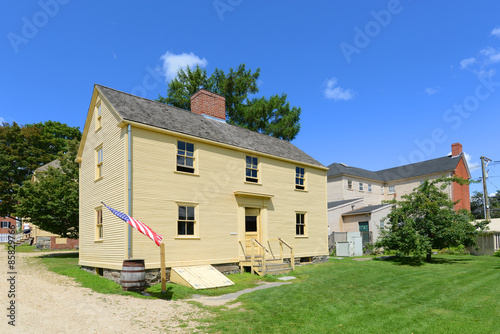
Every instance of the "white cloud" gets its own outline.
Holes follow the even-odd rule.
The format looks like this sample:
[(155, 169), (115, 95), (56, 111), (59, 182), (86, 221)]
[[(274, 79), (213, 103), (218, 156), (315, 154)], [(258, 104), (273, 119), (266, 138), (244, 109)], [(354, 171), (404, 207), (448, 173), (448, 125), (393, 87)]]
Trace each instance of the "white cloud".
[(344, 89), (338, 86), (337, 85), (337, 80), (336, 78), (332, 78), (328, 80), (327, 80), (325, 89), (324, 90), (324, 96), (328, 99), (332, 99), (336, 101), (343, 100), (347, 101), (348, 100), (352, 99), (354, 97), (354, 93), (352, 90), (348, 89)]
[(464, 152), (464, 155), (468, 165), (470, 172), (480, 169), (480, 163), (476, 162), (472, 162), (472, 158), (468, 153)]
[(465, 69), (468, 66), (475, 63), (477, 58), (471, 57), (470, 58), (464, 59), (460, 62), (461, 69)]
[(430, 87), (429, 87), (425, 89), (425, 93), (428, 95), (433, 95), (439, 92), (441, 88), (439, 87), (434, 88)]
[(206, 67), (208, 63), (205, 58), (202, 59), (191, 52), (191, 53), (174, 54), (168, 51), (160, 57), (163, 62), (163, 70), (166, 77), (167, 82), (174, 78), (176, 76), (179, 69), (188, 67), (192, 68), (198, 65), (201, 67)]
[(6, 122), (4, 118), (0, 116), (0, 123)]
[(479, 51), (480, 54), (485, 56), (489, 56), (495, 53), (495, 49), (493, 47), (489, 46)]
[(491, 32), (491, 36), (492, 35), (499, 37), (500, 37), (500, 27), (496, 27), (498, 28), (494, 28)]

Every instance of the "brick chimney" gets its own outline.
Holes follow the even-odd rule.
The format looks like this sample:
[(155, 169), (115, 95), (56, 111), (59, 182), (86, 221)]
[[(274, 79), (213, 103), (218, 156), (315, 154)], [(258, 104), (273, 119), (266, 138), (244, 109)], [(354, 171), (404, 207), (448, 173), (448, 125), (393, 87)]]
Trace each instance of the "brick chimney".
[(455, 143), (453, 144), (452, 145), (452, 157), (454, 157), (460, 155), (461, 152), (462, 154), (462, 145), (459, 143)]
[(214, 117), (220, 119), (224, 121), (226, 120), (225, 101), (224, 97), (201, 88), (198, 92), (191, 96), (191, 111), (198, 114), (203, 115)]

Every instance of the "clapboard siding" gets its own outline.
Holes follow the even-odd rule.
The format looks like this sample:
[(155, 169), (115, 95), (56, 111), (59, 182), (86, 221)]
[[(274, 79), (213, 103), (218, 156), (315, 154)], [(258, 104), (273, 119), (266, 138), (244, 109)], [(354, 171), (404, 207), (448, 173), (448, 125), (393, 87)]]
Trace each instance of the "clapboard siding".
[[(126, 212), (126, 128), (121, 128), (117, 126), (121, 119), (103, 99), (101, 106), (102, 120), (102, 129), (95, 131), (96, 119), (94, 113), (94, 104), (101, 102), (101, 97), (96, 94), (93, 99), (89, 113), (91, 113), (81, 159), (80, 170), (80, 265), (117, 269), (121, 268), (121, 264), (126, 255), (125, 250), (126, 224), (118, 219), (106, 209), (103, 210), (103, 241), (96, 241), (95, 208), (101, 205), (101, 201), (118, 210)], [(96, 159), (96, 149), (101, 144), (103, 148), (103, 154), (102, 179), (95, 181)]]
[[(244, 228), (238, 218), (238, 203), (234, 193), (240, 191), (270, 194), (274, 195), (267, 210), (267, 224), (263, 226), (265, 240), (280, 237), (295, 246), (297, 256), (327, 255), (326, 178), (326, 171), (308, 167), (306, 171), (307, 192), (294, 190), (295, 164), (259, 156), (261, 184), (246, 184), (244, 175), (246, 151), (234, 150), (134, 127), (132, 144), (133, 152), (133, 216), (144, 222), (165, 238), (167, 266), (178, 265), (237, 262), (240, 257), (239, 242)], [(197, 203), (198, 238), (186, 240), (177, 238), (177, 212), (178, 202)], [(194, 176), (175, 172), (176, 145), (178, 139), (195, 143), (196, 171)], [(150, 240), (135, 231), (133, 242), (133, 258), (145, 258), (147, 267), (159, 267), (159, 249)], [(306, 212), (307, 237), (295, 237), (295, 211)]]

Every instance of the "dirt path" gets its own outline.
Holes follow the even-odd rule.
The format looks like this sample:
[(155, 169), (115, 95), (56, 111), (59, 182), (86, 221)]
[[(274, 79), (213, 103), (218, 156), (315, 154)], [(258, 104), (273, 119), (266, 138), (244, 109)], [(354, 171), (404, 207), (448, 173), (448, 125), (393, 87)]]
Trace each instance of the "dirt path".
[[(208, 315), (197, 307), (180, 301), (149, 300), (125, 296), (100, 294), (81, 287), (70, 278), (47, 271), (44, 266), (33, 261), (32, 257), (40, 255), (39, 253), (16, 253), (16, 265), (15, 298), (9, 298), (8, 293), (10, 289), (7, 252), (1, 244), (0, 249), (0, 268), (1, 272), (0, 293), (1, 306), (0, 321), (0, 333), (34, 333), (38, 334), (51, 333), (174, 333), (190, 332), (200, 324), (192, 320)], [(15, 327), (8, 324), (7, 309), (11, 300), (15, 300), (16, 316)]]

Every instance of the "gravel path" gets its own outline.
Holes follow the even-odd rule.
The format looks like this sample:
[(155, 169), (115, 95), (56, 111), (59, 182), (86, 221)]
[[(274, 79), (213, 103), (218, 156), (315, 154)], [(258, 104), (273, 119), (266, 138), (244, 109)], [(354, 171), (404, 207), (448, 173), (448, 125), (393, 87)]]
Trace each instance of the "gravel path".
[[(10, 286), (9, 280), (8, 255), (3, 245), (0, 245), (0, 268), (1, 272), (0, 293), (1, 306), (0, 321), (0, 333), (34, 333), (38, 334), (51, 333), (187, 333), (192, 332), (195, 327), (200, 326), (194, 319), (209, 316), (198, 307), (179, 301), (173, 301), (141, 299), (127, 296), (101, 294), (80, 286), (70, 278), (47, 271), (43, 265), (37, 263), (32, 257), (40, 255), (40, 253), (16, 253), (16, 267), (15, 298), (8, 298)], [(11, 300), (15, 300), (16, 314), (15, 328), (8, 324), (7, 309)]]

